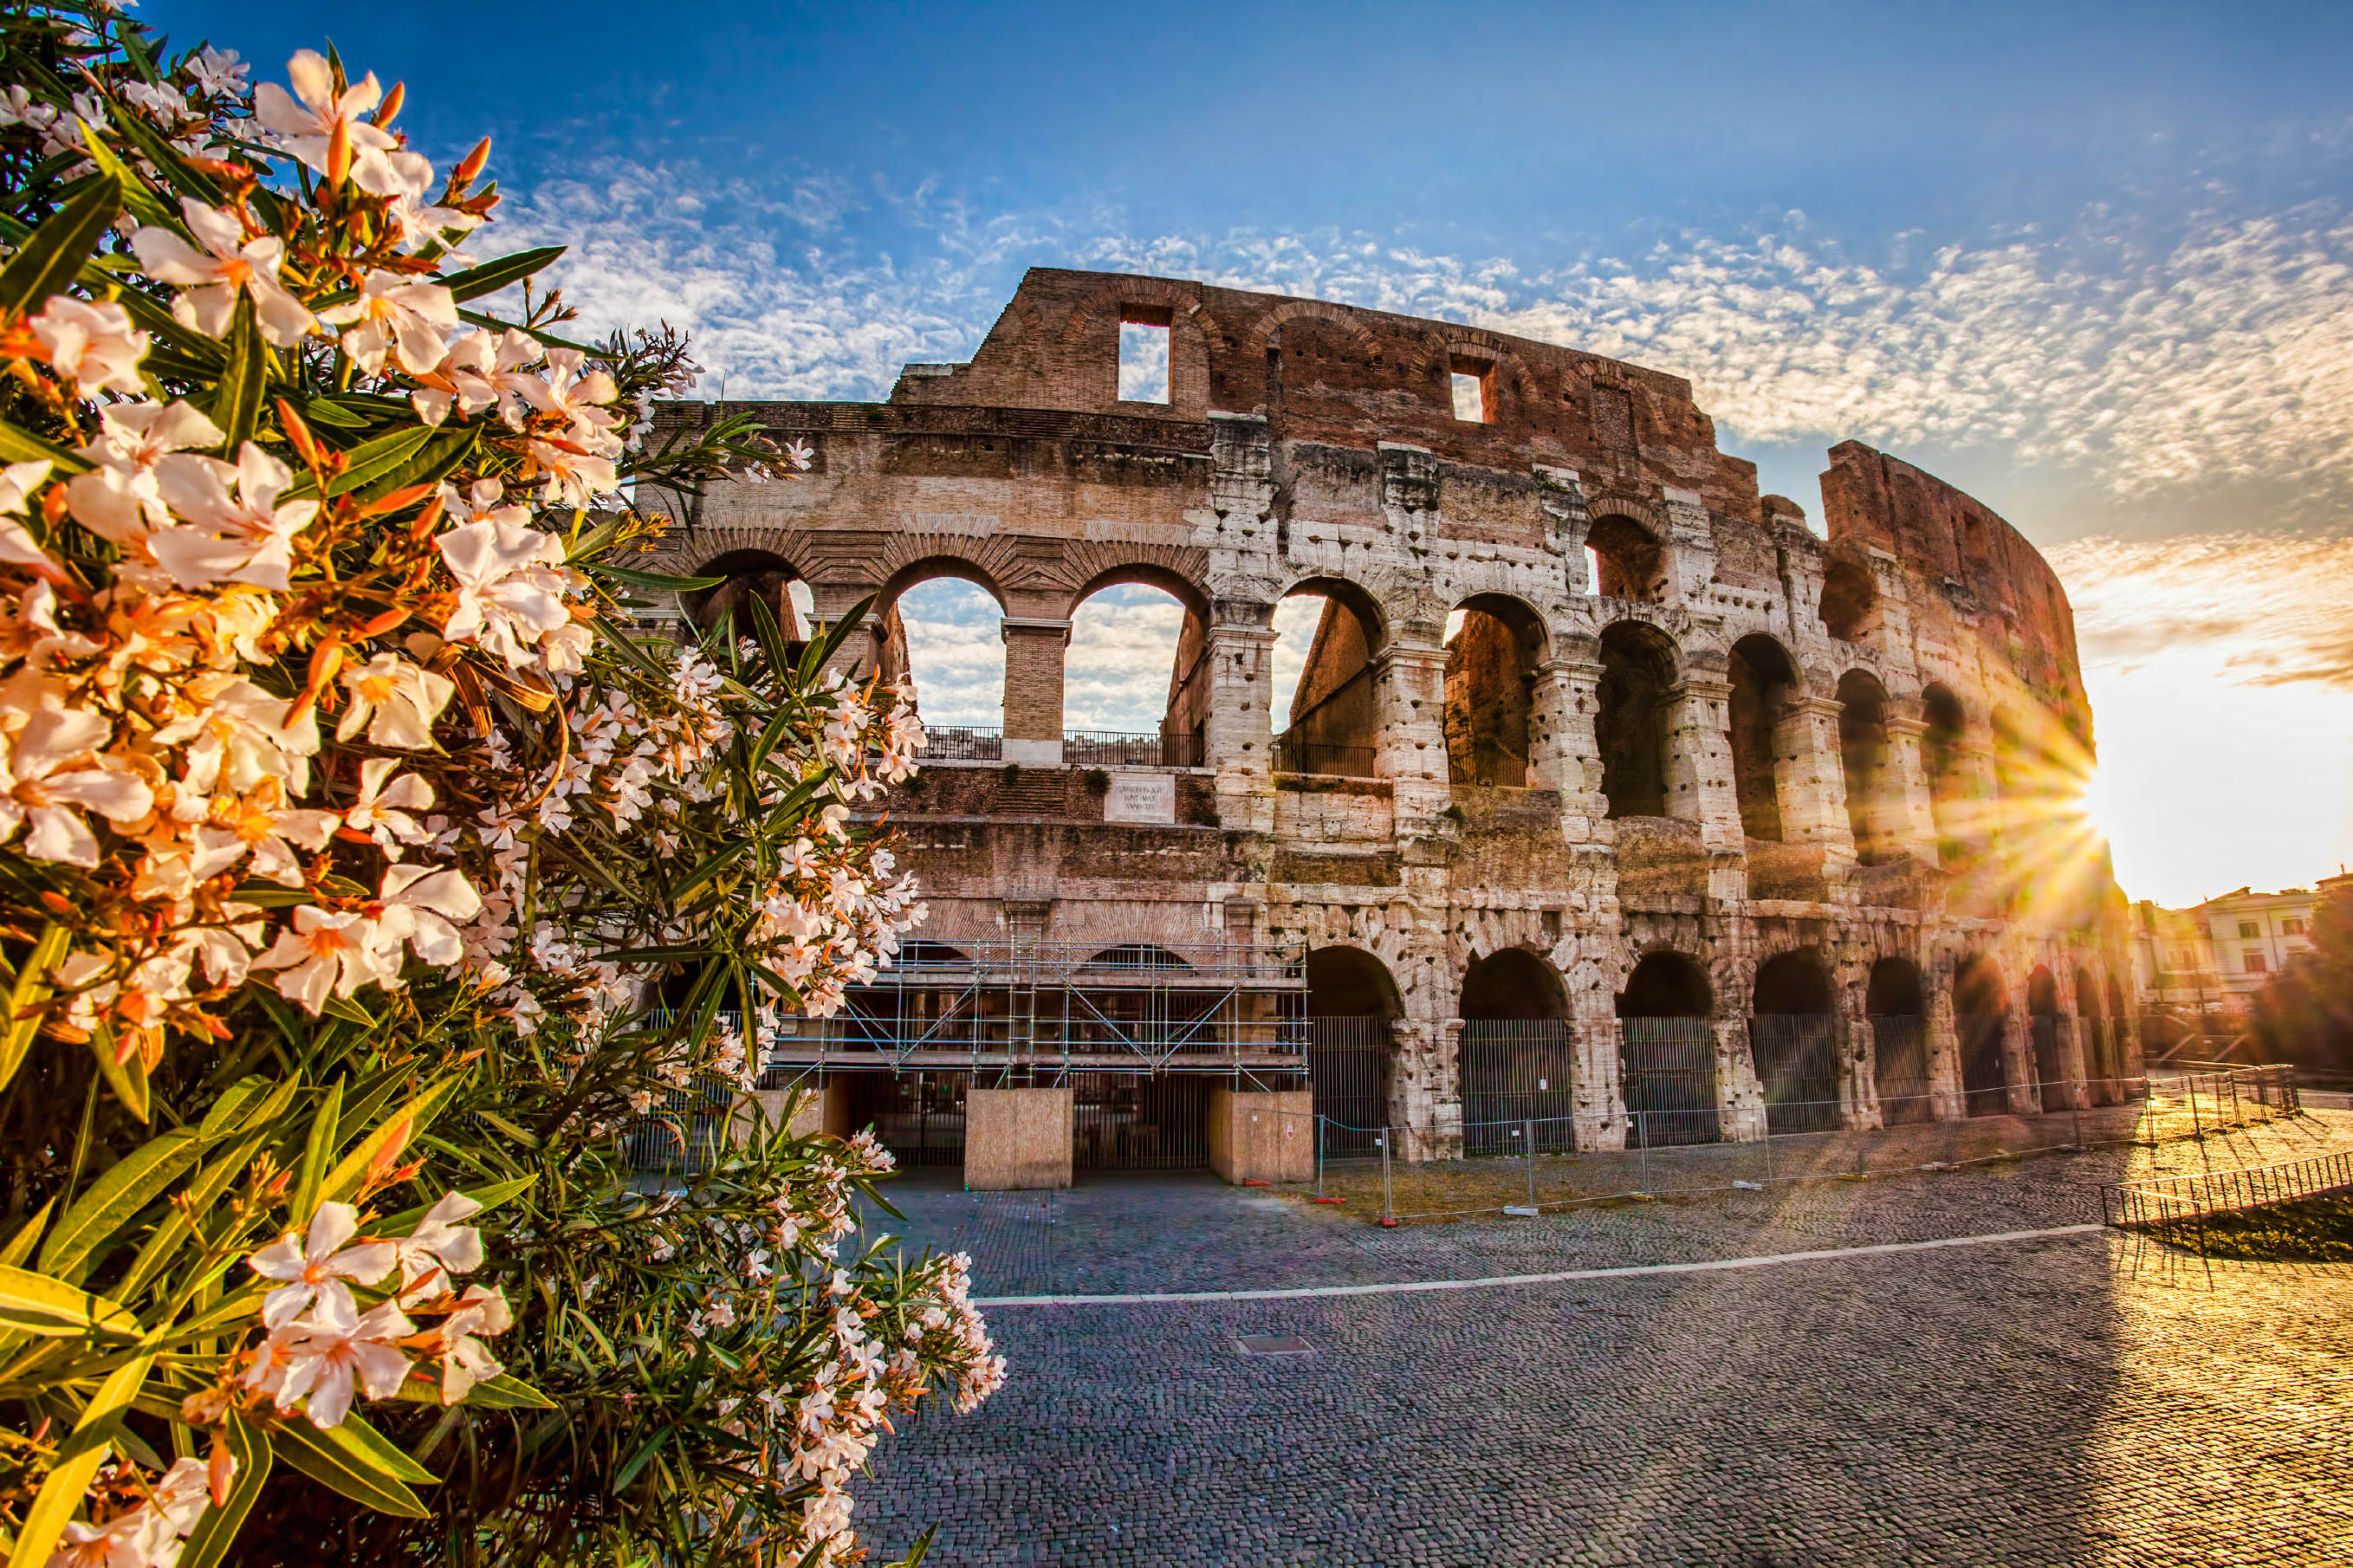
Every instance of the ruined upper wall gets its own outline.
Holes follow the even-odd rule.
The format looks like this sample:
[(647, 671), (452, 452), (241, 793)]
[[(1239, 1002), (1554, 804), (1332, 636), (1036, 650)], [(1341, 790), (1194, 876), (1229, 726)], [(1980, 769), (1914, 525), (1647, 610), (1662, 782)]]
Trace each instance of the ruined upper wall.
[(1831, 548), (1866, 546), (1886, 551), (1929, 584), (1939, 585), (2040, 700), (2066, 718), (2080, 741), (2090, 741), (2090, 713), (2081, 675), (2072, 609), (2060, 581), (2034, 546), (1992, 510), (1928, 472), (1859, 442), (1846, 441), (1829, 451), (1831, 467), (1820, 477)]
[[(1382, 441), (1426, 446), (1441, 461), (1526, 473), (1533, 463), (1578, 471), (1591, 489), (1672, 488), (1694, 493), (1717, 518), (1757, 531), (1761, 523), (1754, 465), (1717, 451), (1713, 420), (1696, 406), (1687, 380), (1530, 339), (1329, 302), (1221, 289), (1193, 281), (1032, 268), (969, 364), (911, 366), (892, 392), (893, 404), (1012, 406), (1199, 421), (1213, 411), (1266, 416), (1274, 440), (1364, 449)], [(1116, 379), (1122, 321), (1165, 320), (1170, 327), (1170, 401), (1165, 405), (1121, 401)], [(1474, 423), (1454, 417), (1451, 376), (1459, 369), (1482, 376), (1487, 419)]]

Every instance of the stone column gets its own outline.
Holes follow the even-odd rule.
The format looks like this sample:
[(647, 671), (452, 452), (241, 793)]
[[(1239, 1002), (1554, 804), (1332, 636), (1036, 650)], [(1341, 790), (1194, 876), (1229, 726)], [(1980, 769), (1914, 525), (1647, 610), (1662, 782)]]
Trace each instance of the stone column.
[(1409, 824), (1440, 814), (1451, 801), (1451, 783), (1443, 725), (1446, 650), (1441, 647), (1397, 642), (1377, 650), (1372, 657), (1377, 774), (1392, 780), (1398, 832), (1409, 832)]
[(2074, 1016), (2063, 1013), (2055, 1016), (2054, 1026), (2056, 1051), (2064, 1084), (2044, 1091), (2044, 1109), (2089, 1109), (2091, 1103), (2083, 1039)]
[(1959, 839), (1971, 859), (1983, 859), (1998, 854), (2000, 842), (1999, 777), (1992, 748), (1987, 744), (1965, 740), (1955, 765), (1967, 805), (1957, 830), (1949, 836)]
[(1767, 1125), (1761, 1081), (1756, 1070), (1746, 1016), (1712, 1019), (1715, 1058), (1715, 1079), (1720, 1124), (1725, 1140), (1737, 1142), (1756, 1142), (1766, 1137)]
[[(1582, 785), (1581, 770), (1576, 770), (1570, 747), (1575, 732), (1575, 691), (1570, 662), (1555, 658), (1539, 666), (1535, 674), (1530, 703), (1528, 778), (1529, 787), (1567, 794), (1572, 785)], [(1591, 715), (1585, 715), (1587, 731), (1591, 730)]]
[(1621, 1150), (1628, 1146), (1629, 1126), (1623, 1091), (1620, 1030), (1611, 998), (1607, 993), (1580, 992), (1572, 996), (1572, 1016), (1569, 1025), (1573, 1055), (1573, 1109), (1576, 1148), (1580, 1151)]
[(1609, 802), (1601, 787), (1603, 771), (1598, 736), (1599, 687), (1604, 667), (1598, 661), (1566, 658), (1548, 661), (1541, 669), (1538, 691), (1540, 709), (1547, 714), (1555, 783), (1562, 797), (1562, 827), (1566, 843), (1590, 846), (1604, 841)]
[(1001, 623), (1005, 648), (1003, 759), (1026, 766), (1060, 767), (1062, 759), (1064, 661), (1071, 628), (1069, 620), (1007, 616)]
[(1833, 991), (1833, 1049), (1841, 1068), (1841, 1126), (1851, 1131), (1874, 1131), (1884, 1127), (1884, 1113), (1878, 1099), (1875, 1037), (1868, 1016), (1864, 1012), (1865, 993), (1857, 985), (1839, 985)]
[(2003, 1059), (2009, 1111), (2017, 1115), (2033, 1114), (2042, 1108), (2036, 1082), (2039, 1076), (2031, 1026), (2032, 1015), (2027, 1010), (2023, 985), (2014, 986), (2003, 1019)]
[(1968, 1113), (1954, 1000), (1949, 984), (1939, 986), (1924, 975), (1926, 1012), (1924, 1026), (1931, 1108), (1936, 1121), (1966, 1121)]
[(1664, 692), (1668, 716), (1669, 747), (1667, 788), (1669, 815), (1700, 823), (1702, 847), (1712, 852), (1738, 853), (1746, 849), (1732, 763), (1728, 725), (1728, 683), (1693, 676)]
[(1208, 667), (1209, 695), (1205, 728), (1205, 765), (1217, 770), (1219, 818), (1224, 826), (1240, 831), (1268, 833), (1273, 831), (1273, 799), (1271, 778), (1271, 650), (1277, 636), (1271, 629), (1255, 625), (1220, 622), (1210, 626), (1205, 657)]
[(1929, 730), (1926, 720), (1892, 716), (1883, 721), (1887, 737), (1880, 799), (1884, 819), (1879, 826), (1883, 840), (1932, 868), (1940, 864), (1931, 789), (1924, 765), (1922, 738)]
[(1388, 1122), (1395, 1138), (1392, 1157), (1409, 1163), (1457, 1157), (1460, 1152), (1461, 1102), (1459, 1086), (1461, 1018), (1420, 1019), (1407, 1017), (1391, 1022), (1396, 1052)]
[(1842, 705), (1834, 700), (1802, 697), (1787, 701), (1773, 731), (1777, 796), (1785, 842), (1818, 845), (1824, 850), (1826, 873), (1833, 882), (1841, 879), (1857, 857), (1846, 805), (1838, 723)]

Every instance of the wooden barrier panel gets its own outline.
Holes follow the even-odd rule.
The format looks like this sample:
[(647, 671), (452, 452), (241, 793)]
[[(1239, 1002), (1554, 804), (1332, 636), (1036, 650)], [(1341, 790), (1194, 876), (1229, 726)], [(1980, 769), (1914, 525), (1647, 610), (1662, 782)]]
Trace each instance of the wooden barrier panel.
[(1073, 1093), (1070, 1088), (1033, 1089), (967, 1090), (965, 1153), (965, 1186), (973, 1192), (1070, 1187), (1072, 1174)]

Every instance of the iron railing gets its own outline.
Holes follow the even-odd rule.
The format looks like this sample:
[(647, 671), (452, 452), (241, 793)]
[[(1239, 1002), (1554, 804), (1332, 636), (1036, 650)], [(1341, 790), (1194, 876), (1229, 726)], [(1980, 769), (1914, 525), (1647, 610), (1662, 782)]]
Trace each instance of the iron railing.
[(1003, 738), (1001, 726), (959, 725), (925, 726), (925, 742), (919, 759), (927, 762), (971, 761), (992, 762), (1003, 760)]
[(1063, 735), (1062, 762), (1068, 767), (1198, 768), (1203, 765), (1203, 737), (1197, 733), (1153, 734), (1072, 730)]
[(2213, 1215), (2277, 1205), (2353, 1187), (2353, 1153), (2340, 1152), (2279, 1163), (2137, 1179), (2102, 1185), (2103, 1219), (2110, 1227), (2137, 1229), (2196, 1221)]
[(1271, 758), (1273, 772), (1314, 775), (1371, 778), (1377, 776), (1377, 749), (1370, 746), (1325, 744), (1297, 740), (1287, 734), (1276, 737), (1272, 744)]

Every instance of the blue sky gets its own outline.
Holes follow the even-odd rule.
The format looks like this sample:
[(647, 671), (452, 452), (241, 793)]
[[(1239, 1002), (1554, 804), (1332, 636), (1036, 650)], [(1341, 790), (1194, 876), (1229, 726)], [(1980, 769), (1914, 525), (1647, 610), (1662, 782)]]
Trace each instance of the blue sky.
[[(2097, 798), (2128, 891), (2178, 902), (2239, 886), (2305, 882), (2353, 856), (2353, 5), (2025, 5), (827, 6), (417, 5), (354, 11), (334, 24), (346, 59), (410, 86), (406, 128), (444, 159), (491, 133), (510, 243), (567, 242), (566, 290), (599, 324), (665, 317), (695, 329), (711, 377), (734, 395), (880, 397), (903, 361), (965, 358), (1029, 264), (1096, 266), (1347, 300), (1570, 342), (1693, 377), (1726, 444), (1816, 515), (1822, 448), (1850, 436), (1894, 450), (1980, 495), (2050, 551), (2076, 603), (2104, 757)], [(1167, 610), (1135, 594), (1080, 627), (1091, 669), (1131, 671), (1122, 689), (1074, 697), (1071, 726), (1139, 728), (1166, 682)], [(250, 0), (147, 0), (144, 20), (237, 49), (269, 71), (320, 38), (318, 7)], [(993, 637), (942, 588), (929, 706), (987, 709)]]

